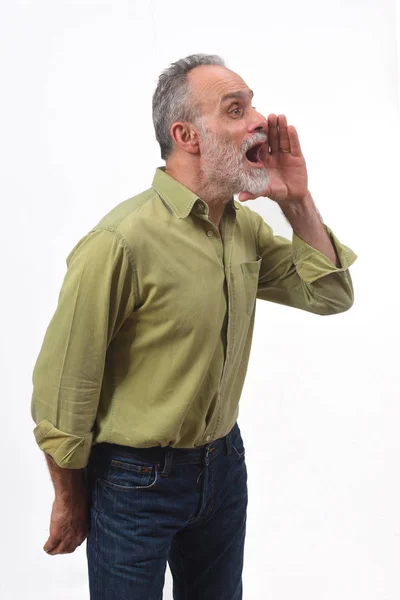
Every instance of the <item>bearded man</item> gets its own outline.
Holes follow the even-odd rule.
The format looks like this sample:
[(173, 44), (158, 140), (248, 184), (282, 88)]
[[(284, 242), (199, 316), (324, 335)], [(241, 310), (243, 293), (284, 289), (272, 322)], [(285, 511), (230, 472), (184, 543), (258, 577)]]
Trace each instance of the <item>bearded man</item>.
[[(45, 453), (55, 489), (49, 537), (43, 549), (51, 555), (73, 552), (86, 538), (91, 600), (161, 600), (167, 561), (172, 572), (174, 600), (238, 600), (242, 598), (242, 572), (246, 524), (247, 482), (244, 445), (237, 422), (238, 406), (248, 364), (257, 298), (324, 315), (338, 314), (353, 305), (353, 285), (348, 269), (357, 257), (321, 221), (308, 188), (306, 165), (295, 128), (287, 125), (285, 115), (263, 117), (252, 104), (253, 91), (218, 56), (192, 55), (171, 65), (161, 74), (153, 99), (153, 120), (165, 167), (157, 168), (151, 188), (115, 206), (71, 251), (56, 311), (48, 327), (34, 370), (32, 408), (37, 443)], [(293, 230), (293, 241), (275, 235), (267, 222), (240, 202), (263, 195), (277, 202)]]

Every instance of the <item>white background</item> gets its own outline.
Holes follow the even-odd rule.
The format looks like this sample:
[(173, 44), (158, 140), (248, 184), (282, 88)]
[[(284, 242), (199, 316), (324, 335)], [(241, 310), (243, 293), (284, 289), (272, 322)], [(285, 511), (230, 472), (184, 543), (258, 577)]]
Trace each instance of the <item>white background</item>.
[[(42, 454), (35, 445), (30, 410), (31, 374), (47, 325), (54, 311), (66, 267), (65, 260), (75, 243), (115, 205), (149, 187), (156, 167), (162, 164), (151, 121), (151, 99), (159, 73), (171, 62), (195, 52), (219, 53), (255, 92), (254, 104), (264, 115), (284, 113), (298, 131), (309, 170), (309, 187), (325, 223), (360, 256), (351, 270), (355, 289), (355, 306), (346, 314), (324, 317), (258, 301), (254, 341), (239, 421), (246, 446), (250, 496), (244, 578), (244, 600), (396, 600), (400, 597), (399, 374), (399, 154), (399, 49), (396, 45), (396, 8), (394, 0), (303, 0), (203, 1), (51, 0), (22, 1), (0, 1), (1, 283), (2, 338), (1, 343), (1, 562), (0, 595), (3, 599), (78, 600), (88, 599), (85, 545), (69, 556), (49, 557), (44, 552), (53, 492)], [(291, 237), (291, 229), (274, 203), (264, 197), (248, 204), (268, 221), (277, 233)], [(171, 578), (167, 570), (165, 599), (171, 599)], [(399, 6), (397, 28), (400, 37)]]

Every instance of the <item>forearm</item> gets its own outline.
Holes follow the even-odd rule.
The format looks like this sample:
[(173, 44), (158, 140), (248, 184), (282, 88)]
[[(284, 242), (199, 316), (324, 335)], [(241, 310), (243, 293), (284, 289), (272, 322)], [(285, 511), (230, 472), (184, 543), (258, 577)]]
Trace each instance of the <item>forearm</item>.
[(50, 455), (45, 454), (46, 459), (52, 481), (54, 486), (56, 498), (65, 499), (71, 499), (79, 497), (86, 493), (86, 488), (85, 469), (74, 469), (62, 468), (58, 466)]
[(337, 267), (341, 266), (329, 236), (323, 224), (313, 201), (311, 194), (309, 194), (301, 201), (291, 202), (281, 208), (296, 235), (308, 244), (322, 253), (330, 259), (333, 264)]

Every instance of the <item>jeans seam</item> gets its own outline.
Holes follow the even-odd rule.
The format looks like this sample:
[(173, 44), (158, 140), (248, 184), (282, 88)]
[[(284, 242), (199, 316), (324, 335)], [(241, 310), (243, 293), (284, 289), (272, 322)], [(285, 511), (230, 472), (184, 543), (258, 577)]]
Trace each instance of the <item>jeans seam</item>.
[(95, 563), (94, 567), (95, 585), (95, 600), (99, 600), (99, 588), (98, 565), (98, 554), (99, 550), (98, 529), (98, 509), (97, 511), (98, 503), (98, 486), (97, 479), (96, 477), (95, 486), (96, 508), (94, 508), (95, 512), (94, 520), (95, 538), (95, 545), (96, 543), (95, 552)]
[(183, 578), (184, 596), (184, 600), (189, 600), (188, 597), (186, 581), (186, 577), (183, 559), (182, 558), (181, 549), (179, 545), (178, 546), (178, 552), (179, 560), (181, 567)]

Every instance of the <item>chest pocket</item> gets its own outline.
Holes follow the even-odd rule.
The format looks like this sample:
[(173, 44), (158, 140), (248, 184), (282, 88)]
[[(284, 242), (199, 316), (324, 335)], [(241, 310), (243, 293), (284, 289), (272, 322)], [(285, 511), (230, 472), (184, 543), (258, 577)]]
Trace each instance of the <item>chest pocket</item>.
[(248, 315), (251, 316), (253, 313), (257, 294), (259, 274), (261, 265), (261, 257), (257, 256), (257, 261), (243, 262), (241, 264), (241, 268), (244, 281), (244, 285), (246, 294), (246, 310)]

